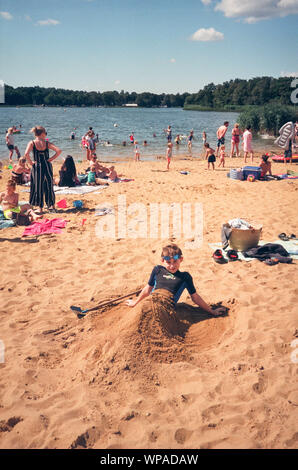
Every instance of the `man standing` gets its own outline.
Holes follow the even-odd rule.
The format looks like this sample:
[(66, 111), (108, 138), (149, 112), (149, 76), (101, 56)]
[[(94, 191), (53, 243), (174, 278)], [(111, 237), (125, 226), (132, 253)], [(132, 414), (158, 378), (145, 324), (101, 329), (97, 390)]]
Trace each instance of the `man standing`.
[(218, 157), (219, 150), (221, 146), (225, 144), (225, 135), (227, 131), (229, 124), (228, 120), (227, 122), (226, 120), (223, 125), (218, 128), (217, 133), (217, 137), (218, 141), (217, 144), (216, 157)]

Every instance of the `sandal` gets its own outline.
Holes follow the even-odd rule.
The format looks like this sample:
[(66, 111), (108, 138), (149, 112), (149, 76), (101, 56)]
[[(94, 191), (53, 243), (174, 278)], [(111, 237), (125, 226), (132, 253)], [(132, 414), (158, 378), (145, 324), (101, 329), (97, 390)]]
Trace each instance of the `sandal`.
[(291, 234), (289, 238), (292, 240), (297, 240), (297, 238), (295, 234)]
[(223, 256), (222, 251), (220, 249), (216, 249), (212, 256), (215, 262), (219, 264), (223, 264), (228, 262), (227, 261)]
[(264, 263), (267, 265), (271, 266), (275, 265), (279, 263), (279, 260), (276, 258), (269, 258), (265, 260), (264, 259)]
[(232, 249), (227, 251), (227, 255), (230, 261), (235, 261), (239, 259), (238, 256), (237, 251)]
[(284, 233), (282, 233), (278, 235), (279, 238), (284, 241), (288, 241), (289, 239), (289, 237)]

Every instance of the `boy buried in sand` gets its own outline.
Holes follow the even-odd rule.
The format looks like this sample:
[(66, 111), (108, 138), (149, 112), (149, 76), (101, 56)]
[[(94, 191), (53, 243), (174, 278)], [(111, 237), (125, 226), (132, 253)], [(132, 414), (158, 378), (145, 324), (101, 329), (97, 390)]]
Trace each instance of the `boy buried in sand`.
[(175, 304), (177, 303), (184, 289), (187, 289), (193, 302), (210, 314), (214, 316), (218, 316), (226, 312), (225, 307), (220, 307), (213, 310), (197, 293), (193, 283), (192, 276), (187, 272), (181, 272), (179, 269), (180, 265), (183, 260), (182, 251), (177, 245), (171, 244), (162, 248), (161, 259), (162, 264), (154, 267), (150, 276), (148, 283), (143, 289), (136, 300), (129, 299), (125, 304), (131, 307), (134, 307), (142, 300), (150, 295), (153, 290), (157, 294), (161, 294), (165, 291), (167, 291), (166, 297)]
[(35, 221), (40, 218), (42, 218), (42, 215), (39, 215), (34, 212), (31, 205), (26, 203), (26, 204), (19, 205), (19, 195), (15, 191), (16, 187), (16, 183), (12, 180), (8, 180), (7, 184), (6, 191), (0, 194), (0, 201), (4, 215), (5, 219), (11, 219), (16, 218), (17, 214), (28, 215), (31, 221)]
[(207, 143), (205, 143), (204, 146), (206, 150), (205, 160), (206, 159), (208, 158), (208, 169), (209, 171), (210, 162), (212, 165), (214, 171), (215, 168), (214, 163), (216, 160), (216, 158), (214, 154), (214, 149), (210, 148), (209, 144)]

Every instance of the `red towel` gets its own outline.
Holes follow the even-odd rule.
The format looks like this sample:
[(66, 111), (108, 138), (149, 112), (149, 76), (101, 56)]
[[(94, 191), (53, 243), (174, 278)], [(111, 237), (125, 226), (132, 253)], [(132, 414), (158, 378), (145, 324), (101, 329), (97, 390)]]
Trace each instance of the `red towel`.
[(54, 233), (58, 234), (62, 232), (61, 228), (65, 228), (67, 221), (63, 219), (57, 218), (53, 218), (55, 219), (45, 219), (39, 222), (35, 222), (29, 226), (25, 228), (24, 232), (22, 236), (38, 235), (45, 234), (49, 234)]

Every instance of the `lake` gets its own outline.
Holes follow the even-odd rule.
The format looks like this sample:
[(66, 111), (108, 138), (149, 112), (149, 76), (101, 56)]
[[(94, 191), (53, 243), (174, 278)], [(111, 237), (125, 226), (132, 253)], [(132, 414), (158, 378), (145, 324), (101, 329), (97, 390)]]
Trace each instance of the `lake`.
[[(229, 154), (232, 127), (239, 117), (238, 113), (186, 111), (180, 108), (93, 108), (19, 107), (0, 107), (0, 130), (2, 138), (0, 144), (0, 160), (7, 159), (9, 154), (5, 141), (5, 131), (14, 124), (18, 129), (21, 124), (22, 134), (15, 134), (15, 142), (23, 156), (28, 141), (33, 138), (29, 131), (36, 125), (41, 125), (46, 128), (49, 140), (62, 149), (62, 156), (72, 155), (76, 161), (81, 160), (85, 157), (85, 153), (80, 146), (81, 138), (91, 125), (99, 137), (99, 144), (97, 144), (97, 155), (100, 161), (119, 161), (134, 157), (134, 150), (129, 141), (129, 136), (133, 131), (136, 140), (138, 140), (141, 152), (141, 160), (152, 160), (158, 155), (165, 155), (167, 142), (165, 130), (170, 124), (172, 128), (173, 144), (176, 134), (185, 135), (178, 149), (174, 143), (173, 156), (188, 153), (186, 138), (190, 130), (194, 129), (194, 138), (192, 152), (192, 156), (199, 157), (203, 155), (202, 131), (205, 131), (211, 147), (216, 145), (216, 130), (227, 119), (230, 123), (226, 138), (226, 153)], [(272, 150), (277, 148), (273, 143), (273, 139), (261, 139), (254, 136), (253, 143), (256, 150)], [(76, 134), (76, 140), (70, 140), (70, 134), (74, 130)], [(144, 139), (148, 141), (148, 147), (143, 146)], [(126, 146), (121, 145), (126, 140)], [(109, 141), (109, 145), (105, 144)]]

